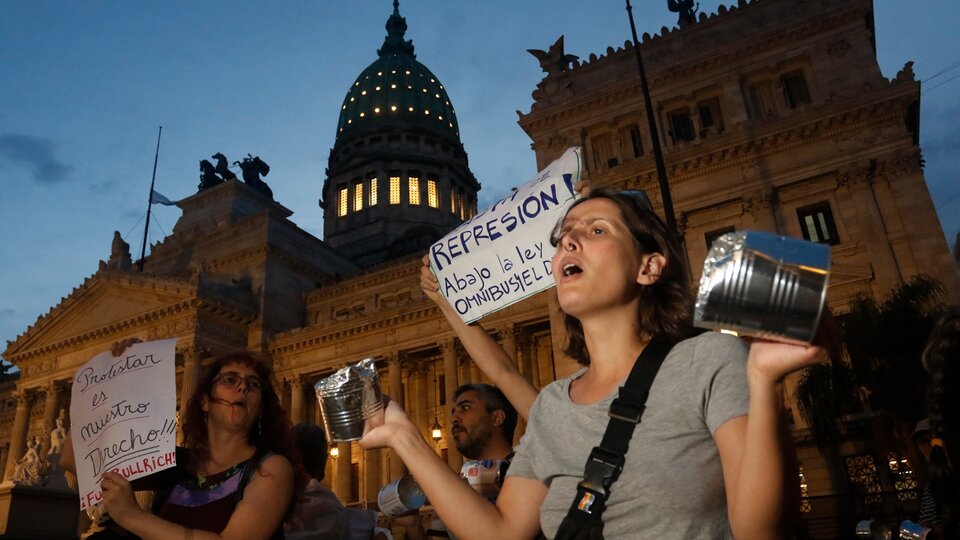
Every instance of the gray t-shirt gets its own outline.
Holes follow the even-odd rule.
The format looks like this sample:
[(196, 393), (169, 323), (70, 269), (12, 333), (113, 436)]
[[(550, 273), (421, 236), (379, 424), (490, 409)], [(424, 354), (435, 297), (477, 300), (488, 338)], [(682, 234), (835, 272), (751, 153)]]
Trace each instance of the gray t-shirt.
[[(731, 538), (721, 463), (713, 435), (719, 426), (729, 419), (747, 414), (749, 397), (746, 375), (747, 346), (738, 337), (709, 332), (677, 344), (667, 356), (653, 384), (642, 419), (633, 434), (621, 477), (613, 484), (603, 517), (605, 538), (712, 539)], [(554, 537), (574, 497), (590, 450), (599, 443), (608, 423), (607, 410), (617, 392), (594, 404), (578, 405), (569, 398), (570, 382), (583, 374), (582, 370), (570, 378), (554, 382), (542, 390), (531, 408), (530, 420), (507, 475), (538, 479), (550, 488), (540, 510), (541, 526), (548, 539)]]

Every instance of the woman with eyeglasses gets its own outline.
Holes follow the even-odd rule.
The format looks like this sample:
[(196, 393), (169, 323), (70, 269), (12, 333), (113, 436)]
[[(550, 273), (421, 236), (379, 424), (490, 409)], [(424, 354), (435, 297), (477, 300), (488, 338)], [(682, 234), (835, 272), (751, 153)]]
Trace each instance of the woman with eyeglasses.
[[(273, 387), (271, 368), (258, 356), (244, 351), (215, 357), (206, 367), (180, 416), (184, 434), (183, 447), (177, 450), (177, 467), (131, 482), (114, 472), (103, 473), (101, 508), (122, 531), (108, 526), (103, 537), (122, 537), (128, 533), (144, 539), (260, 539), (283, 538), (283, 520), (290, 513), (296, 485), (302, 484), (291, 463), (293, 452), (290, 422)], [(142, 511), (134, 497), (133, 490), (155, 490), (151, 511)], [(114, 346), (115, 356), (134, 341), (128, 340)], [(72, 449), (63, 452), (72, 456)]]
[[(692, 297), (681, 244), (652, 210), (643, 193), (596, 189), (573, 204), (556, 229), (552, 267), (559, 303), (566, 319), (568, 342), (565, 352), (583, 365), (581, 370), (542, 389), (531, 407), (528, 425), (495, 505), (487, 502), (457, 478), (395, 402), (388, 405), (384, 424), (368, 432), (360, 442), (365, 448), (390, 447), (399, 454), (449, 529), (461, 539), (534, 538), (541, 530), (549, 538), (786, 538), (792, 534), (790, 518), (799, 506), (799, 489), (783, 418), (783, 377), (820, 359), (820, 348), (756, 341), (749, 347), (736, 337), (710, 332), (692, 337)], [(640, 424), (636, 424), (619, 477), (610, 486), (605, 505), (592, 498), (575, 499), (591, 449), (599, 445), (609, 419), (608, 410), (635, 363), (651, 342), (666, 344), (668, 352), (653, 381)], [(590, 513), (604, 507), (600, 524), (572, 534), (557, 531), (571, 507)]]

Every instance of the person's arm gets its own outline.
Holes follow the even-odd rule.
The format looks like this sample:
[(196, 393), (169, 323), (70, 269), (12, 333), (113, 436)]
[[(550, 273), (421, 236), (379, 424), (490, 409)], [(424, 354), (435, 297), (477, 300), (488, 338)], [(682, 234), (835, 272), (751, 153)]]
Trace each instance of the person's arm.
[(429, 256), (425, 255), (422, 260), (421, 277), (421, 287), (426, 296), (436, 304), (460, 340), (471, 359), (486, 376), (501, 390), (524, 420), (528, 418), (530, 408), (539, 391), (519, 373), (515, 364), (507, 353), (486, 331), (479, 323), (465, 324), (446, 299), (439, 291), (439, 283), (430, 268)]
[(792, 445), (783, 416), (783, 396), (782, 381), (787, 374), (820, 361), (822, 351), (819, 347), (757, 341), (750, 347), (747, 369), (750, 402), (747, 416), (735, 417), (723, 423), (716, 431), (714, 437), (721, 457), (731, 530), (736, 538), (763, 539), (777, 539), (789, 534), (799, 507), (799, 490), (796, 466)]
[(539, 531), (539, 508), (547, 493), (547, 488), (542, 482), (530, 478), (508, 477), (501, 490), (495, 507), (458, 477), (423, 438), (417, 427), (412, 424), (398, 405), (391, 401), (387, 406), (383, 424), (366, 433), (359, 443), (366, 449), (389, 447), (396, 451), (433, 505), (435, 510), (448, 529), (463, 540), (516, 539), (532, 539)]
[(284, 456), (274, 455), (266, 459), (252, 475), (249, 483), (244, 490), (243, 497), (235, 508), (225, 529), (219, 534), (187, 528), (163, 519), (141, 509), (136, 502), (129, 482), (120, 475), (112, 472), (104, 473), (101, 485), (103, 492), (103, 507), (117, 524), (145, 540), (189, 539), (193, 540), (236, 539), (270, 539), (281, 524), (293, 494), (293, 467)]

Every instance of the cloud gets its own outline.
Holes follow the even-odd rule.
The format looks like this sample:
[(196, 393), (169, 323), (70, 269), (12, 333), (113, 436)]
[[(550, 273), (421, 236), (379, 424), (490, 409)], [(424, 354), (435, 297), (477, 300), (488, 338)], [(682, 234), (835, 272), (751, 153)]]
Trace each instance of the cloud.
[(51, 184), (66, 180), (72, 170), (55, 156), (55, 143), (49, 139), (20, 134), (6, 134), (0, 136), (0, 160), (21, 165), (31, 170), (33, 179), (40, 183)]

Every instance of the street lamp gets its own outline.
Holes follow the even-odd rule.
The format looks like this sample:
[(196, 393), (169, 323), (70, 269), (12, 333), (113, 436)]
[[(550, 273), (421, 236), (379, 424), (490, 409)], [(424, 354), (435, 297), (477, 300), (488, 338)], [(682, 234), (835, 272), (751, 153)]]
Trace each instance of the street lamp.
[(433, 439), (438, 444), (442, 438), (442, 428), (437, 418), (435, 413), (435, 421), (431, 429), (431, 435)]
[(338, 446), (332, 446), (329, 451), (329, 454), (332, 459), (336, 460), (339, 456), (339, 450)]

